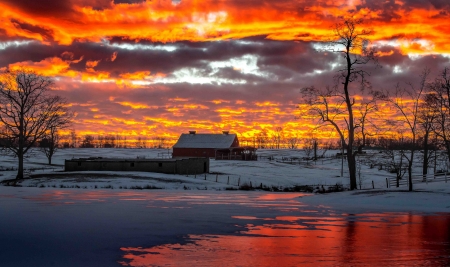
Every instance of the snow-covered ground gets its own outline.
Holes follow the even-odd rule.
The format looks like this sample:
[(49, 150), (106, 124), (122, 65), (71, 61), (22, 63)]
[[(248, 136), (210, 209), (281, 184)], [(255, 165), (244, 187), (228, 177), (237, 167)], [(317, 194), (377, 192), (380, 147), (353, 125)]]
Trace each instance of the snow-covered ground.
[[(263, 187), (267, 190), (284, 190), (291, 189), (296, 186), (309, 185), (320, 189), (339, 184), (347, 188), (349, 183), (347, 167), (344, 161), (344, 172), (341, 178), (341, 159), (333, 157), (337, 151), (328, 151), (326, 157), (315, 162), (299, 162), (298, 158), (305, 157), (304, 150), (257, 150), (261, 160), (255, 161), (246, 161), (210, 160), (210, 173), (205, 175), (178, 175), (142, 172), (64, 172), (64, 159), (87, 157), (129, 158), (143, 157), (148, 158), (157, 158), (163, 154), (167, 154), (169, 150), (146, 149), (59, 149), (53, 159), (53, 164), (49, 166), (44, 154), (36, 150), (31, 152), (25, 161), (25, 168), (29, 174), (39, 178), (27, 179), (19, 184), (23, 187), (76, 188), (85, 189), (154, 189), (177, 190), (216, 190), (237, 189), (243, 185), (252, 185), (252, 187)], [(406, 209), (411, 210), (450, 211), (450, 182), (434, 182), (414, 184), (414, 189), (422, 192), (408, 193), (405, 185), (398, 188), (394, 187), (387, 188), (385, 179), (395, 177), (384, 168), (381, 170), (369, 164), (382, 155), (376, 151), (369, 151), (358, 160), (362, 162), (358, 185), (361, 183), (362, 190), (304, 198), (306, 202), (319, 205), (328, 203), (338, 207), (353, 207), (357, 206), (398, 210)], [(17, 158), (3, 155), (0, 159), (0, 180), (14, 179), (16, 172), (10, 169), (17, 167)], [(420, 162), (418, 159), (414, 169), (418, 175), (421, 169)]]

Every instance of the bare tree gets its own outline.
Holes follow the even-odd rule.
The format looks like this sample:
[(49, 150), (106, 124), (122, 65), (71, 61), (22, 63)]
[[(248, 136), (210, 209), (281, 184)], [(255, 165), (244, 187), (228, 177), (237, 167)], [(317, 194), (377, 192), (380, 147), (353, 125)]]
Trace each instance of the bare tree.
[(441, 141), (447, 153), (447, 157), (450, 162), (450, 69), (445, 68), (441, 74), (434, 82), (430, 83), (428, 87), (428, 91), (426, 99), (426, 103), (433, 111), (436, 117), (433, 121), (434, 127), (434, 131), (437, 136)]
[(305, 155), (309, 160), (314, 151), (314, 153), (315, 157), (312, 158), (316, 159), (317, 157), (317, 139), (315, 138), (308, 138), (304, 140), (303, 152), (304, 151)]
[(293, 149), (297, 149), (298, 145), (300, 141), (301, 140), (297, 137), (299, 136), (291, 136), (286, 139), (288, 146), (288, 148)]
[(142, 137), (140, 136), (138, 136), (135, 143), (135, 147), (138, 148), (143, 148), (143, 146)]
[(262, 149), (266, 149), (271, 148), (270, 146), (269, 137), (266, 130), (264, 129), (257, 134), (256, 139), (257, 147)]
[(282, 141), (283, 135), (283, 128), (279, 126), (277, 126), (272, 136), (274, 145), (276, 149), (280, 149), (280, 145)]
[(408, 141), (405, 137), (403, 132), (399, 130), (397, 138), (378, 138), (378, 146), (382, 148), (382, 152), (386, 161), (380, 164), (387, 164), (387, 169), (390, 173), (394, 173), (396, 176), (396, 186), (399, 187), (400, 180), (401, 180), (407, 171), (407, 167), (405, 166), (404, 159), (404, 154), (406, 153), (406, 149), (408, 149)]
[(53, 126), (57, 126), (62, 117), (68, 114), (64, 99), (50, 94), (53, 86), (53, 80), (48, 77), (36, 74), (35, 72), (23, 69), (17, 70), (8, 70), (1, 74), (0, 91), (0, 121), (6, 130), (2, 132), (2, 138), (8, 139), (8, 150), (17, 156), (18, 160), (18, 171), (16, 179), (23, 179), (24, 156), (45, 134)]
[(97, 136), (97, 140), (96, 144), (97, 143), (96, 147), (99, 148), (104, 148), (105, 141), (105, 137), (103, 135), (99, 135)]
[(95, 147), (95, 143), (94, 136), (90, 135), (85, 135), (83, 140), (81, 142), (80, 147), (83, 148), (93, 148)]
[(421, 144), (421, 148), (423, 153), (422, 174), (425, 178), (428, 173), (428, 169), (431, 162), (435, 160), (436, 150), (437, 145), (436, 141), (433, 142), (433, 136), (434, 122), (437, 117), (437, 114), (434, 110), (432, 106), (427, 103), (427, 99), (429, 96), (429, 94), (425, 94), (424, 101), (420, 104), (418, 114), (418, 123), (419, 125), (418, 130), (419, 134), (418, 143)]
[(111, 135), (106, 135), (104, 139), (105, 141), (104, 146), (102, 147), (107, 148), (115, 148), (116, 146), (116, 138), (115, 136), (110, 134)]
[(413, 191), (412, 176), (412, 168), (416, 151), (418, 148), (418, 133), (420, 125), (419, 122), (420, 112), (420, 108), (422, 97), (425, 92), (426, 83), (429, 73), (429, 69), (425, 69), (421, 75), (418, 89), (412, 83), (408, 83), (408, 88), (402, 88), (398, 83), (393, 94), (387, 91), (383, 98), (393, 106), (399, 113), (399, 121), (404, 127), (408, 129), (411, 141), (408, 149), (408, 153), (403, 153), (403, 157), (408, 161), (408, 169), (409, 191)]
[[(329, 51), (340, 53), (344, 60), (343, 68), (339, 70), (336, 76), (336, 86), (332, 88), (328, 87), (324, 90), (319, 90), (314, 87), (304, 88), (302, 91), (306, 104), (310, 105), (308, 115), (313, 115), (319, 119), (321, 123), (332, 125), (338, 133), (342, 143), (347, 148), (347, 157), (350, 180), (350, 190), (357, 189), (356, 168), (356, 163), (354, 147), (355, 143), (355, 133), (358, 128), (362, 128), (361, 124), (366, 121), (355, 118), (354, 109), (357, 100), (355, 99), (356, 92), (352, 92), (350, 85), (355, 82), (359, 83), (361, 92), (370, 87), (366, 78), (369, 74), (361, 66), (375, 60), (374, 50), (369, 47), (369, 42), (366, 38), (373, 33), (368, 29), (360, 29), (362, 21), (357, 19), (349, 18), (338, 24), (334, 28), (334, 36), (337, 40), (330, 43)], [(359, 145), (361, 148), (365, 145), (362, 141)]]
[(156, 148), (161, 149), (166, 147), (166, 143), (167, 141), (165, 137), (161, 136), (159, 137), (155, 137), (154, 140), (156, 144), (153, 146)]
[(51, 125), (49, 129), (48, 129), (43, 137), (40, 146), (41, 151), (44, 153), (48, 160), (48, 164), (51, 165), (52, 163), (52, 158), (53, 156), (59, 148), (59, 146), (60, 136), (58, 131), (63, 128), (70, 123), (70, 116), (63, 116), (60, 121), (55, 121), (55, 125)]
[(75, 129), (71, 130), (70, 134), (70, 138), (71, 142), (70, 147), (74, 148), (77, 147), (78, 147), (78, 137), (75, 130), (73, 130)]

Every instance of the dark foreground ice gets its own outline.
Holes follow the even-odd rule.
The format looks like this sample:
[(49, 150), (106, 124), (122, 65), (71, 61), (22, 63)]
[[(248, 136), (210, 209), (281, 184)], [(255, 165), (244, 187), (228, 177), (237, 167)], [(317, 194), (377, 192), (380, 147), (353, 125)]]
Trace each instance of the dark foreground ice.
[(211, 191), (169, 191), (101, 190), (0, 187), (0, 266), (450, 266), (450, 214), (396, 213), (382, 213), (360, 212), (356, 214), (342, 213), (325, 206), (312, 206), (302, 205), (300, 196), (307, 196), (295, 193), (279, 193)]

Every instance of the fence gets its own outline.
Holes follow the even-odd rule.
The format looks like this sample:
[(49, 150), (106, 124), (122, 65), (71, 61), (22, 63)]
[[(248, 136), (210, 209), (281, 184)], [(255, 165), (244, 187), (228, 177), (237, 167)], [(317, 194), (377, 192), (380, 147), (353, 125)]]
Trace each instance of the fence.
[[(278, 156), (262, 156), (261, 155), (257, 156), (257, 161), (274, 161), (278, 162), (283, 163), (298, 165), (323, 165), (330, 162), (338, 160), (340, 161), (341, 160), (341, 156), (335, 157), (321, 157), (316, 159), (303, 157), (302, 158), (298, 157)], [(346, 156), (344, 156), (344, 160), (346, 160)]]
[[(426, 183), (427, 184), (433, 182), (446, 182), (450, 179), (449, 174), (450, 173), (437, 173), (435, 174), (422, 176), (424, 175), (418, 175), (412, 176), (412, 184)], [(392, 177), (394, 178), (386, 178), (386, 187), (388, 188), (393, 187), (397, 187), (397, 177)], [(409, 179), (408, 177), (404, 177), (398, 181), (399, 182), (399, 186), (409, 186)]]
[[(63, 171), (64, 169), (64, 167), (54, 166), (52, 167), (28, 168), (24, 168), (23, 173), (24, 171), (24, 176), (28, 177), (27, 176), (31, 175), (31, 173), (39, 171), (45, 172), (46, 171), (54, 171), (52, 172), (59, 171)], [(7, 167), (7, 168), (0, 166), (0, 172), (3, 171), (16, 171), (19, 169), (16, 167)]]
[(307, 191), (304, 189), (310, 188), (311, 191), (317, 189), (324, 192), (329, 191), (339, 190), (345, 187), (347, 187), (350, 185), (334, 184), (320, 184), (300, 185), (282, 186), (278, 184), (274, 183), (269, 184), (265, 184), (259, 181), (257, 177), (251, 178), (246, 178), (239, 175), (232, 175), (220, 173), (210, 173), (206, 174), (202, 174), (196, 175), (197, 174), (184, 175), (187, 177), (213, 182), (224, 184), (232, 186), (236, 186), (240, 189), (248, 190), (249, 189), (262, 189), (268, 191), (284, 191), (288, 192), (297, 191)]

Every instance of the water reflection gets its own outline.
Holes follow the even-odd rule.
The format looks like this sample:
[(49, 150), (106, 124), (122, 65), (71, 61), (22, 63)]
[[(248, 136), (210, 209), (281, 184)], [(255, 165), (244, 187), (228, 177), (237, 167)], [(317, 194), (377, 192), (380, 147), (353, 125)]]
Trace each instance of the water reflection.
[[(90, 251), (95, 254), (104, 251), (118, 253), (109, 258), (123, 266), (369, 266), (450, 266), (450, 214), (427, 215), (404, 213), (384, 213), (342, 214), (326, 206), (314, 207), (301, 205), (301, 197), (305, 194), (280, 194), (257, 192), (152, 191), (59, 189), (29, 189), (25, 188), (10, 194), (0, 194), (0, 210), (4, 215), (2, 229), (9, 229), (3, 233), (2, 240), (7, 240), (9, 232), (16, 230), (10, 237), (10, 242), (4, 242), (3, 250), (16, 242), (21, 247), (29, 243), (29, 236), (37, 236), (42, 233), (39, 242), (32, 242), (43, 247), (35, 259), (41, 259), (40, 254), (52, 251), (47, 257), (51, 259), (66, 252), (62, 243), (74, 244), (69, 254), (82, 255)], [(3, 264), (7, 266), (49, 266), (42, 264)], [(111, 264), (91, 264), (91, 266), (110, 266)], [(28, 221), (33, 222), (33, 227), (25, 224), (19, 224)], [(63, 240), (55, 246), (52, 240)], [(25, 250), (29, 254), (38, 248)], [(90, 259), (102, 257), (93, 254)], [(15, 209), (9, 208), (13, 203)]]
[[(440, 216), (387, 213), (379, 214), (361, 214), (357, 215), (347, 214), (340, 217), (309, 217), (281, 216), (274, 219), (261, 219), (267, 222), (273, 220), (273, 224), (265, 223), (261, 225), (249, 224), (245, 226), (247, 230), (235, 235), (189, 235), (187, 245), (170, 244), (148, 248), (136, 248), (128, 247), (122, 248), (124, 255), (120, 263), (124, 266), (450, 266), (450, 218), (449, 214)], [(239, 216), (233, 218), (244, 220), (257, 220), (262, 218)]]
[[(147, 201), (149, 202), (160, 201), (168, 203), (184, 203), (188, 205), (238, 205), (257, 208), (272, 208), (286, 211), (297, 210), (302, 206), (298, 201), (298, 197), (309, 195), (300, 193), (274, 194), (251, 194), (235, 192), (218, 192), (216, 193), (195, 191), (195, 193), (189, 192), (146, 191), (126, 190), (91, 190), (77, 189), (71, 190), (67, 189), (63, 190), (55, 189), (42, 189), (43, 193), (30, 196), (23, 196), (22, 198), (39, 203), (47, 205), (59, 205), (79, 203), (90, 203), (121, 200), (119, 201)], [(9, 196), (0, 194), (0, 198), (5, 198)]]

